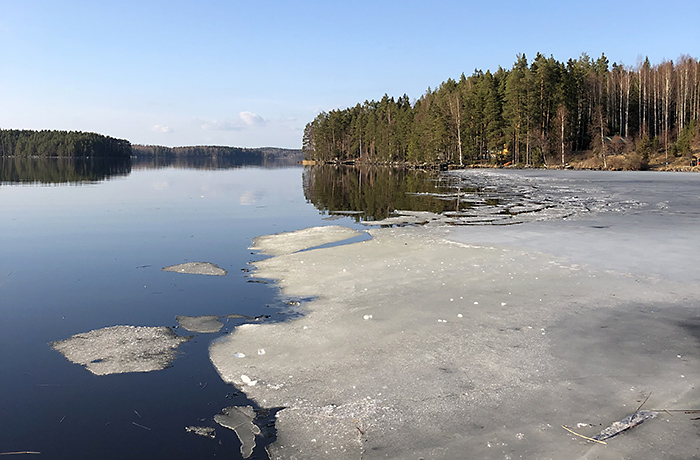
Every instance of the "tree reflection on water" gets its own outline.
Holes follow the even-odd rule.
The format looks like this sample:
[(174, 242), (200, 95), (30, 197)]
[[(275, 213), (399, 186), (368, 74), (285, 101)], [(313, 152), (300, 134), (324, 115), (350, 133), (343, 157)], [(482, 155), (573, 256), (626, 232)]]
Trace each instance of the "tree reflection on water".
[(330, 215), (357, 212), (354, 218), (358, 221), (383, 219), (390, 216), (395, 210), (426, 211), (437, 213), (458, 210), (456, 185), (441, 177), (439, 172), (380, 166), (352, 166), (318, 165), (305, 168), (303, 175), (303, 188), (306, 199), (318, 209)]
[(118, 176), (125, 176), (130, 174), (132, 166), (130, 158), (68, 158), (9, 157), (0, 159), (0, 184), (18, 183), (35, 184), (77, 184), (103, 181)]

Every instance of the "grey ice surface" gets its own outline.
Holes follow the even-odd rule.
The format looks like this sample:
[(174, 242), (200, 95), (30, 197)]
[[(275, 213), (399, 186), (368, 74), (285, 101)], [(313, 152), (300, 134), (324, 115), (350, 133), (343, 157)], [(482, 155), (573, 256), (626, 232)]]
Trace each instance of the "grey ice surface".
[(235, 431), (241, 443), (241, 453), (244, 459), (250, 457), (256, 444), (255, 439), (256, 435), (260, 434), (260, 428), (252, 422), (255, 417), (255, 412), (251, 406), (230, 406), (223, 409), (220, 413), (215, 415), (214, 420), (222, 426)]
[(191, 332), (204, 333), (214, 333), (219, 332), (223, 325), (218, 316), (212, 315), (207, 315), (194, 317), (190, 316), (178, 315), (180, 316), (176, 316), (176, 320), (181, 327)]
[(175, 359), (176, 349), (181, 343), (188, 341), (189, 337), (179, 337), (171, 329), (164, 327), (113, 326), (75, 335), (63, 340), (51, 342), (51, 347), (63, 354), (68, 360), (74, 363), (84, 365), (92, 374), (103, 375), (133, 372), (147, 372), (164, 369)]
[[(700, 175), (651, 173), (513, 172), (478, 175), (488, 193), (512, 193), (507, 185), (534, 202), (554, 202), (547, 219), (529, 218), (516, 225), (455, 226), (434, 222), (425, 226), (370, 229), (372, 240), (313, 251), (282, 254), (256, 263), (256, 276), (275, 279), (286, 296), (314, 298), (303, 305), (304, 316), (286, 323), (247, 324), (210, 346), (210, 358), (224, 380), (236, 385), (262, 407), (285, 407), (277, 413), (277, 441), (268, 447), (272, 459), (480, 458), (597, 459), (634, 458), (638, 460), (699, 457), (696, 420), (667, 410), (698, 409), (700, 370), (700, 244), (693, 243), (700, 214), (696, 207)], [(656, 420), (638, 426), (609, 440), (606, 446), (585, 441), (561, 429), (565, 424), (590, 437), (612, 422), (633, 413), (651, 392), (644, 409), (659, 412)]]
[(227, 271), (212, 263), (206, 262), (190, 262), (181, 264), (169, 266), (162, 268), (163, 271), (173, 272), (187, 274), (193, 274), (215, 276), (226, 276)]
[[(535, 170), (479, 174), (481, 182), (492, 176), (501, 189), (514, 182), (523, 193), (540, 201), (552, 201), (563, 213), (572, 213), (567, 219), (532, 219), (530, 224), (500, 227), (497, 232), (493, 227), (473, 228), (463, 232), (454, 232), (447, 238), (476, 245), (495, 245), (507, 247), (523, 247), (555, 255), (570, 263), (583, 264), (600, 269), (696, 284), (700, 284), (700, 271), (696, 267), (696, 261), (700, 260), (700, 247), (696, 234), (700, 219), (700, 175), (691, 173), (564, 171), (539, 171)], [(467, 171), (456, 174), (473, 182)]]

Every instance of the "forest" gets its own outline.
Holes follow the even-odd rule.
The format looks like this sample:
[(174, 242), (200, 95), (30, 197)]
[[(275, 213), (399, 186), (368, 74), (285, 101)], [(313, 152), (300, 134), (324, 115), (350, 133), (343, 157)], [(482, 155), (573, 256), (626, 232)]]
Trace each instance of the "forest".
[(26, 130), (6, 130), (0, 129), (0, 157), (65, 157), (76, 158), (99, 157), (129, 158), (131, 154), (131, 145), (129, 141), (93, 133), (74, 131), (67, 131), (45, 130), (40, 131)]
[(628, 153), (626, 169), (646, 169), (651, 155), (662, 155), (667, 161), (684, 156), (693, 161), (691, 149), (700, 137), (698, 122), (700, 115), (700, 64), (696, 58), (684, 55), (677, 60), (651, 64), (647, 57), (634, 66), (612, 63), (604, 54), (594, 60), (585, 53), (564, 63), (538, 53), (530, 63), (524, 54), (519, 54), (510, 69), (498, 68), (496, 72), (476, 70), (467, 78), (463, 73), (458, 80), (449, 79), (412, 102), (406, 94), (397, 99), (386, 95), (379, 101), (369, 101), (344, 109), (321, 113), (304, 128), (303, 147), (305, 159), (324, 163), (441, 164), (461, 166), (483, 164), (527, 166), (563, 166), (581, 154), (595, 157), (602, 168), (609, 168), (607, 160), (610, 155)]
[(132, 153), (137, 164), (152, 167), (172, 166), (183, 167), (192, 167), (206, 169), (213, 169), (246, 166), (281, 167), (295, 165), (303, 159), (302, 151), (295, 149), (287, 149), (271, 147), (250, 148), (219, 146), (195, 146), (169, 147), (153, 145), (144, 145), (132, 144)]

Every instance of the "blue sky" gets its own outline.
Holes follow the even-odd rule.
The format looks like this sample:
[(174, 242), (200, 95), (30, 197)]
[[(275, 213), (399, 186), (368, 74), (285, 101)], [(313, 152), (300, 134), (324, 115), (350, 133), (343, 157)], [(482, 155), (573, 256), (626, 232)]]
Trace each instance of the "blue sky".
[(382, 97), (408, 95), (412, 100), (449, 78), (458, 78), (460, 74), (512, 66), (519, 52), (531, 59), (538, 51), (564, 62), (585, 52), (595, 58), (604, 52), (611, 62), (635, 65), (639, 56), (648, 56), (653, 63), (676, 59), (682, 54), (700, 57), (700, 4), (697, 0), (659, 1), (479, 1), (344, 1), (160, 1), (78, 1), (0, 0), (0, 129), (51, 129), (93, 131), (143, 144), (301, 147), (303, 127), (319, 113)]

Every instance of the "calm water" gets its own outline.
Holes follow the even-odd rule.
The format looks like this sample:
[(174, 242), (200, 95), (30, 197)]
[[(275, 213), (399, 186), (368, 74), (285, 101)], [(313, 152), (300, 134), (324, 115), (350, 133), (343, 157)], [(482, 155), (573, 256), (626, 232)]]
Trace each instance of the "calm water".
[[(48, 343), (80, 333), (113, 325), (177, 326), (176, 315), (227, 315), (235, 313), (274, 322), (286, 318), (286, 305), (273, 286), (249, 282), (248, 263), (260, 257), (248, 249), (255, 236), (321, 225), (338, 224), (359, 227), (358, 220), (381, 217), (388, 208), (425, 207), (426, 197), (418, 197), (415, 204), (406, 202), (406, 188), (395, 185), (406, 181), (406, 172), (342, 172), (336, 169), (262, 168), (195, 169), (166, 167), (155, 169), (129, 164), (101, 166), (51, 161), (6, 162), (0, 166), (0, 331), (0, 452), (35, 451), (50, 459), (241, 458), (236, 434), (215, 424), (212, 417), (226, 406), (251, 404), (231, 386), (224, 384), (208, 360), (207, 345), (246, 320), (229, 320), (219, 334), (195, 334), (193, 340), (180, 346), (178, 356), (170, 368), (155, 372), (96, 376), (51, 349)], [(229, 272), (224, 278), (162, 272), (161, 267), (191, 261), (213, 262)], [(264, 429), (252, 458), (267, 458), (262, 447), (274, 439), (274, 427), (268, 425), (271, 418), (261, 413), (257, 421)], [(418, 193), (434, 187), (431, 175), (414, 172), (409, 178)], [(216, 427), (215, 441), (184, 432), (184, 427), (192, 425)], [(365, 214), (344, 217), (331, 211), (357, 210), (363, 200), (373, 205)], [(445, 206), (438, 200), (427, 200), (431, 208)], [(345, 183), (364, 179), (359, 188)], [(177, 328), (179, 335), (193, 334)]]
[[(662, 233), (678, 246), (665, 245), (657, 258), (661, 267), (665, 253), (686, 254), (700, 215), (696, 209), (699, 176), (622, 173), (511, 171), (506, 174), (474, 171), (439, 176), (433, 173), (382, 168), (292, 167), (244, 167), (208, 162), (172, 165), (23, 160), (0, 161), (0, 426), (0, 452), (35, 451), (50, 459), (150, 459), (241, 458), (236, 433), (217, 425), (212, 419), (224, 406), (252, 404), (234, 388), (223, 383), (208, 360), (208, 344), (245, 321), (277, 321), (289, 318), (289, 307), (273, 286), (249, 282), (248, 263), (261, 257), (248, 250), (255, 236), (335, 223), (362, 229), (361, 221), (383, 219), (395, 209), (436, 212), (454, 216), (453, 225), (492, 223), (505, 225), (544, 219), (560, 220), (570, 215), (602, 210), (608, 218), (596, 217), (595, 227), (609, 232), (618, 227), (622, 246), (626, 232), (647, 232), (652, 242)], [(195, 334), (176, 328), (179, 335), (195, 335), (191, 341), (181, 345), (172, 367), (156, 372), (95, 376), (50, 348), (49, 342), (113, 325), (177, 326), (176, 315), (234, 315), (260, 318), (229, 320), (218, 334)], [(224, 278), (161, 272), (162, 267), (190, 261), (210, 261), (229, 271)], [(273, 412), (259, 412), (256, 422), (263, 430), (252, 458), (265, 459), (264, 445), (274, 440)], [(184, 432), (184, 427), (193, 425), (215, 427), (215, 441)], [(677, 257), (667, 265), (692, 273), (697, 259), (680, 266)]]

